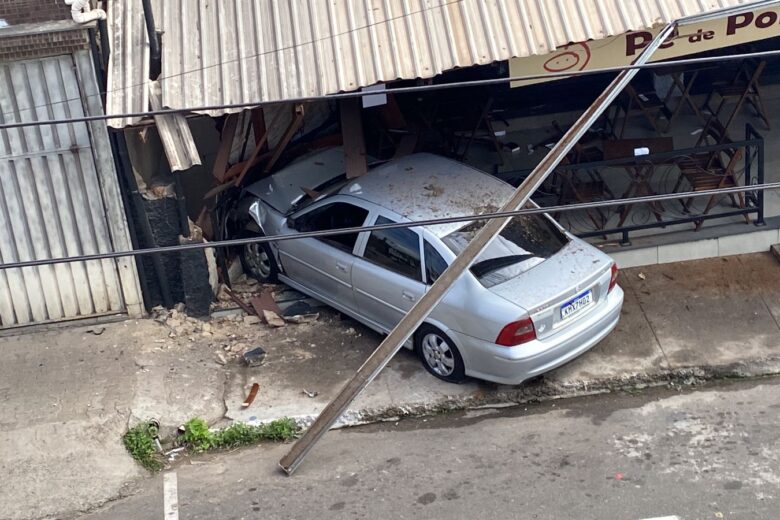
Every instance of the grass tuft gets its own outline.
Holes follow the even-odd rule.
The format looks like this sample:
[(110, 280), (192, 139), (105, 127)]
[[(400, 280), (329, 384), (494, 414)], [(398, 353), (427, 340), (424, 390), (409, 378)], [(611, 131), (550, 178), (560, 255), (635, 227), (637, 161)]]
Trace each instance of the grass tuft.
[(125, 433), (122, 440), (125, 447), (132, 457), (148, 470), (154, 472), (161, 470), (164, 465), (155, 447), (154, 437), (156, 433), (156, 429), (148, 423), (143, 423), (135, 426)]
[(206, 422), (199, 418), (193, 418), (185, 424), (185, 432), (183, 438), (184, 444), (197, 453), (213, 449), (228, 449), (257, 443), (263, 441), (272, 441), (277, 442), (290, 440), (298, 433), (298, 425), (291, 419), (287, 418), (279, 419), (263, 425), (254, 426), (243, 423), (236, 423), (224, 429), (213, 432), (209, 430)]
[[(262, 441), (282, 442), (293, 439), (299, 431), (297, 424), (291, 419), (287, 418), (279, 419), (263, 425), (254, 426), (243, 423), (236, 423), (222, 430), (211, 431), (204, 420), (196, 417), (184, 424), (184, 433), (181, 439), (183, 445), (193, 452), (200, 453), (210, 450), (228, 449), (255, 444)], [(135, 426), (125, 433), (122, 440), (125, 447), (132, 457), (148, 470), (154, 472), (161, 470), (165, 466), (161, 455), (156, 450), (155, 438), (157, 431), (155, 427), (147, 423), (143, 423)]]

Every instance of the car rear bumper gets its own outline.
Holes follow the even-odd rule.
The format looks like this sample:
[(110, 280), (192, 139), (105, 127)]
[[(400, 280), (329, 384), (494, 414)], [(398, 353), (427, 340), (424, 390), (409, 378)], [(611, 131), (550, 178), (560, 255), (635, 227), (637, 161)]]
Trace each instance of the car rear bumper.
[(610, 333), (618, 323), (623, 302), (624, 296), (621, 287), (615, 287), (604, 303), (564, 330), (542, 340), (537, 340), (514, 347), (504, 347), (459, 333), (453, 331), (455, 341), (462, 347), (467, 375), (502, 384), (514, 385), (563, 365), (589, 350)]

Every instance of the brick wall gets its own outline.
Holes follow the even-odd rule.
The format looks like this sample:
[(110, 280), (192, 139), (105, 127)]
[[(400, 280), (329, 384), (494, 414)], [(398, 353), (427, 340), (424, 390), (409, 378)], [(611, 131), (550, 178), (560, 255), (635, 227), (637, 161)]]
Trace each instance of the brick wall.
[(14, 25), (47, 21), (70, 19), (70, 6), (66, 5), (63, 0), (0, 0), (0, 19), (4, 19), (9, 25)]
[[(0, 62), (31, 59), (71, 53), (77, 50), (89, 48), (86, 32), (81, 30), (31, 35), (1, 37), (3, 32), (0, 28)], [(70, 6), (66, 5), (63, 0), (0, 0), (0, 19), (4, 19), (10, 26), (62, 20), (71, 20)]]
[(88, 48), (88, 41), (84, 30), (72, 31), (14, 37), (0, 38), (0, 63), (10, 61), (24, 60), (71, 53), (75, 51)]

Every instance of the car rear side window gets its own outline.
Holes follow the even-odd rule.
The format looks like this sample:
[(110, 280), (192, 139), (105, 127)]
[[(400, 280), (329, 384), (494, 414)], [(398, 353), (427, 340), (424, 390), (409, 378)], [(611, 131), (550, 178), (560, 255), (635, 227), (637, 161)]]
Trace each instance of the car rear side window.
[[(364, 258), (389, 270), (421, 282), (421, 267), (419, 235), (409, 229), (399, 228), (371, 232), (365, 249)], [(379, 216), (376, 222), (377, 225), (395, 223), (389, 219)]]
[(429, 285), (434, 283), (448, 266), (446, 262), (435, 248), (426, 240), (424, 243), (424, 256), (425, 262), (426, 280)]
[[(296, 222), (295, 229), (302, 232), (313, 231), (321, 231), (364, 226), (363, 225), (368, 215), (368, 210), (343, 202), (336, 202), (316, 209), (299, 217)], [(358, 236), (357, 232), (349, 234), (319, 237), (318, 239), (326, 243), (352, 253)]]

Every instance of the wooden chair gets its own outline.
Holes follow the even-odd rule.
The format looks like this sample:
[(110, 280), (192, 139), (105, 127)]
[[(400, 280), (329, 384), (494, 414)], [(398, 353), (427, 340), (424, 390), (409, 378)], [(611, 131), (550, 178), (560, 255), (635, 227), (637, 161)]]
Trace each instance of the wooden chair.
[[(688, 182), (694, 192), (734, 187), (739, 186), (736, 169), (739, 162), (744, 156), (744, 148), (736, 147), (720, 150), (698, 153), (680, 159), (676, 162), (681, 172), (673, 192), (678, 192), (684, 179)], [(703, 130), (697, 146), (705, 146), (731, 143), (724, 125), (713, 116)], [(743, 193), (738, 193), (736, 199), (733, 193), (728, 195), (734, 207), (745, 209), (745, 199)], [(720, 196), (711, 195), (702, 215), (708, 214), (715, 206)], [(690, 212), (691, 197), (681, 203), (685, 212)], [(704, 220), (700, 220), (695, 223), (696, 231), (701, 228)], [(749, 215), (744, 215), (746, 223), (750, 222)]]
[[(713, 88), (705, 101), (704, 108), (709, 111), (717, 118), (721, 118), (721, 113), (731, 100), (735, 100), (736, 104), (731, 114), (725, 121), (724, 127), (728, 129), (735, 118), (746, 103), (752, 106), (757, 115), (764, 123), (767, 129), (771, 130), (770, 123), (762, 101), (760, 85), (759, 81), (767, 65), (765, 60), (755, 62), (751, 60), (744, 60), (740, 65), (735, 75), (730, 81), (713, 83)], [(710, 105), (715, 96), (720, 96), (720, 102), (716, 110), (712, 111)]]
[[(466, 159), (472, 144), (476, 141), (488, 142), (494, 149), (498, 157), (501, 164), (505, 164), (505, 158), (503, 152), (503, 145), (497, 137), (493, 123), (495, 119), (493, 115), (493, 111), (494, 97), (489, 97), (482, 106), (476, 106), (460, 108), (461, 113), (465, 114), (465, 124), (472, 129), (469, 131), (455, 133), (456, 140), (453, 147), (454, 153), (458, 160), (462, 161)], [(508, 122), (504, 124), (508, 127)]]
[[(614, 195), (597, 169), (588, 167), (580, 169), (569, 169), (555, 171), (560, 185), (558, 204), (563, 205), (570, 203), (584, 203), (603, 200), (614, 199)], [(586, 135), (576, 143), (562, 163), (571, 165), (585, 164), (604, 160), (603, 151), (592, 143), (596, 142), (597, 136)], [(588, 218), (594, 225), (597, 230), (605, 229), (608, 217), (601, 208), (594, 208), (585, 211)], [(552, 122), (559, 139), (566, 133), (556, 120)], [(554, 218), (558, 219), (557, 213)]]
[[(613, 112), (610, 125), (616, 138), (621, 139), (624, 137), (625, 131), (630, 113), (636, 106), (658, 135), (663, 135), (664, 131), (660, 121), (661, 115), (669, 122), (672, 118), (672, 113), (669, 109), (666, 104), (654, 91), (646, 90), (638, 91), (633, 85), (629, 84), (625, 89), (622, 95), (613, 106)], [(618, 123), (622, 116), (622, 123)]]

